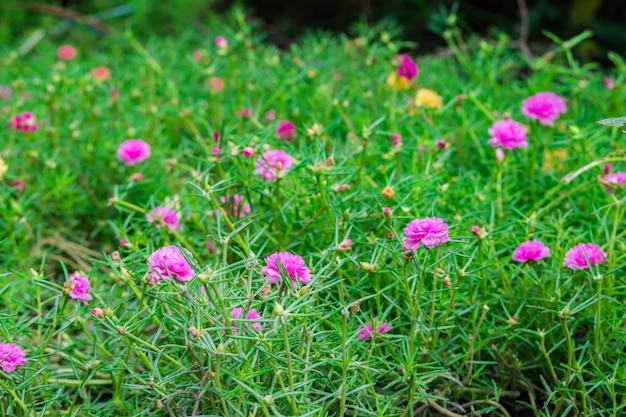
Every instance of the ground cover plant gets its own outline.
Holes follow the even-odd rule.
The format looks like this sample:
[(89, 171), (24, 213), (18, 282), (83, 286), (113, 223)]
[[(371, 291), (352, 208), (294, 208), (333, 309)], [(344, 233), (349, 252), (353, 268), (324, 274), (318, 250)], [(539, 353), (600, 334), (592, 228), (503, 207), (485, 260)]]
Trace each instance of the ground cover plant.
[(97, 50), (80, 50), (45, 40), (27, 56), (5, 50), (0, 78), (1, 111), (6, 123), (0, 132), (1, 253), (0, 322), (0, 414), (10, 416), (272, 416), (375, 416), (458, 415), (619, 416), (625, 409), (624, 224), (624, 136), (619, 119), (598, 124), (601, 119), (622, 116), (626, 63), (615, 54), (610, 72), (572, 60), (572, 49), (589, 34), (555, 44), (545, 55), (527, 59), (508, 38), (464, 41), (453, 25), (446, 33), (452, 55), (443, 58), (415, 56), (391, 28), (359, 28), (351, 38), (311, 34), (283, 52), (265, 44), (240, 12), (230, 25), (215, 31), (211, 40), (194, 38), (137, 40), (129, 33), (103, 42)]

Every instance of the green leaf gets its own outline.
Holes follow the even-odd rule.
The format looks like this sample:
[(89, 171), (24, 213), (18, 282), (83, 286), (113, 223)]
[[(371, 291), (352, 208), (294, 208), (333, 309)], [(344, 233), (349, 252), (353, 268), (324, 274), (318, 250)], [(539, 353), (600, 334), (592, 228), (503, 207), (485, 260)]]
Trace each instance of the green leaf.
[(616, 127), (620, 127), (620, 128), (625, 125), (626, 125), (626, 116), (623, 117), (609, 118), (598, 121), (597, 123), (607, 126)]

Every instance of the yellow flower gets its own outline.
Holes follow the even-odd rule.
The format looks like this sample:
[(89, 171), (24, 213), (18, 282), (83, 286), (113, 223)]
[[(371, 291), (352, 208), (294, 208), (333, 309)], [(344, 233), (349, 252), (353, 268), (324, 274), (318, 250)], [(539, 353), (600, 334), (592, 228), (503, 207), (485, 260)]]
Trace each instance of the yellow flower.
[(438, 94), (435, 91), (423, 88), (420, 88), (417, 92), (414, 103), (417, 106), (429, 108), (441, 108), (443, 105), (442, 97)]
[(411, 83), (407, 78), (401, 77), (399, 76), (394, 72), (388, 76), (387, 81), (387, 85), (392, 89), (401, 90), (405, 90), (409, 88)]
[(552, 151), (546, 150), (544, 153), (544, 160), (543, 164), (542, 169), (545, 172), (559, 171), (563, 169), (564, 162), (569, 156), (567, 151), (562, 149), (557, 149)]
[(8, 171), (9, 167), (8, 166), (2, 158), (1, 156), (0, 158), (0, 179), (1, 181), (4, 177), (4, 174)]

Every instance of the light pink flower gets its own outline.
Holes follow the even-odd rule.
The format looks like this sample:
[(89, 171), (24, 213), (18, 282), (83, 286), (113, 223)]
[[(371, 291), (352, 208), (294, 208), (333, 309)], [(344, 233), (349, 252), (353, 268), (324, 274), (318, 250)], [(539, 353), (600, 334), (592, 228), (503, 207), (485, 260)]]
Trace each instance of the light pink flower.
[(580, 269), (588, 269), (590, 266), (594, 266), (598, 264), (605, 264), (607, 255), (605, 251), (597, 245), (589, 243), (580, 243), (567, 251), (565, 257), (563, 265), (573, 270)]
[(289, 121), (280, 121), (276, 132), (279, 139), (288, 141), (289, 142), (293, 141), (296, 134), (296, 130), (294, 124)]
[(528, 241), (524, 242), (517, 248), (515, 250), (512, 257), (513, 261), (520, 262), (537, 261), (551, 256), (550, 250), (543, 242), (534, 240), (536, 241)]
[(607, 89), (611, 90), (615, 88), (615, 82), (612, 78), (608, 77), (605, 77), (604, 80), (604, 84)]
[(273, 110), (268, 110), (265, 115), (265, 119), (269, 121), (272, 121), (276, 119), (276, 112)]
[(205, 82), (205, 86), (209, 89), (214, 92), (219, 92), (223, 91), (225, 87), (225, 83), (221, 78), (217, 77), (213, 77), (209, 80)]
[(97, 67), (92, 69), (90, 73), (94, 80), (99, 81), (110, 80), (111, 76), (110, 70), (106, 67)]
[(144, 161), (150, 157), (151, 153), (150, 145), (140, 139), (129, 139), (121, 143), (117, 151), (118, 158), (127, 165), (131, 166)]
[(11, 88), (7, 87), (4, 87), (0, 85), (0, 98), (7, 100), (11, 98), (12, 92)]
[(88, 278), (81, 276), (77, 273), (73, 273), (75, 274), (70, 275), (68, 284), (69, 290), (69, 297), (81, 301), (85, 305), (87, 305), (87, 301), (93, 298), (91, 294), (88, 293), (92, 290), (89, 284)]
[(403, 242), (406, 250), (415, 250), (423, 244), (425, 246), (430, 249), (450, 240), (448, 234), (448, 225), (440, 218), (430, 217), (432, 218), (417, 219), (408, 224), (404, 230), (406, 237)]
[(175, 210), (168, 207), (158, 206), (153, 209), (146, 216), (146, 220), (151, 223), (156, 222), (155, 227), (160, 228), (164, 225), (172, 230), (176, 231), (183, 230), (179, 223), (180, 219), (179, 214)]
[(275, 283), (281, 280), (281, 271), (286, 272), (295, 284), (297, 280), (306, 285), (311, 279), (310, 269), (305, 264), (303, 258), (295, 254), (287, 252), (277, 252), (266, 258), (266, 266), (263, 267), (261, 271), (265, 276), (266, 280), (271, 283)]
[(14, 372), (17, 367), (27, 364), (26, 354), (22, 348), (16, 345), (9, 343), (0, 343), (0, 367), (5, 373), (9, 374)]
[(244, 157), (249, 158), (253, 156), (255, 152), (255, 149), (251, 147), (245, 147), (242, 152)]
[(243, 118), (241, 117), (249, 118), (251, 115), (251, 111), (249, 108), (245, 108), (240, 111), (236, 111), (235, 113), (235, 117), (238, 118)]
[(363, 340), (370, 340), (375, 332), (380, 334), (388, 332), (392, 329), (392, 326), (387, 324), (387, 322), (377, 323), (376, 319), (373, 320), (373, 325), (369, 322), (364, 325), (359, 327), (359, 333), (357, 336), (358, 339)]
[(221, 36), (217, 36), (215, 39), (215, 44), (218, 48), (223, 49), (229, 48), (228, 47), (228, 43), (227, 39)]
[(34, 132), (38, 130), (38, 125), (35, 118), (34, 114), (29, 112), (24, 113), (16, 114), (9, 120), (8, 125), (11, 129), (25, 133)]
[[(232, 211), (233, 215), (237, 218), (243, 218), (247, 216), (251, 210), (250, 204), (246, 203), (243, 203), (244, 197), (238, 194), (234, 194), (232, 198), (233, 202), (232, 205)], [(224, 204), (230, 204), (231, 197), (227, 196), (224, 196), (219, 199)]]
[(101, 319), (105, 317), (105, 314), (103, 309), (97, 307), (93, 309), (92, 310), (91, 312), (93, 316), (99, 319)]
[[(189, 281), (195, 276), (195, 272), (185, 258), (180, 248), (176, 246), (170, 245), (161, 248), (152, 253), (148, 258), (147, 263), (150, 268), (150, 276), (153, 282), (158, 283), (161, 278), (170, 280), (170, 276), (179, 281)], [(192, 255), (185, 250), (190, 259)]]
[(278, 178), (282, 178), (285, 172), (292, 168), (294, 163), (292, 156), (281, 150), (270, 150), (263, 153), (256, 162), (255, 167), (256, 168), (255, 172), (257, 176), (268, 181), (271, 181)]
[(616, 188), (615, 186), (619, 187), (626, 184), (626, 172), (619, 172), (611, 173), (603, 177), (602, 182), (606, 190), (610, 193), (614, 193)]
[(394, 146), (395, 147), (397, 148), (402, 146), (402, 136), (398, 134), (393, 134), (389, 136)]
[(256, 331), (260, 331), (261, 325), (259, 321), (262, 317), (260, 313), (255, 309), (251, 309), (246, 315), (247, 320), (252, 322), (251, 327), (255, 329)]
[(565, 101), (560, 97), (554, 93), (550, 92), (540, 92), (523, 101), (521, 112), (529, 118), (538, 120), (540, 124), (552, 126), (555, 120), (563, 113), (567, 112), (567, 107)]
[(77, 49), (70, 45), (61, 45), (57, 50), (57, 57), (62, 60), (67, 61), (73, 60), (77, 55)]
[(337, 247), (337, 250), (342, 251), (347, 251), (351, 250), (353, 243), (354, 242), (350, 239), (346, 239), (340, 243)]
[(494, 147), (500, 146), (508, 150), (511, 150), (517, 148), (525, 148), (528, 146), (527, 137), (527, 133), (525, 127), (520, 123), (510, 119), (497, 120), (490, 128), (488, 132), (491, 137), (488, 141), (488, 144)]
[(397, 70), (397, 75), (410, 81), (414, 79), (418, 74), (418, 68), (414, 61), (412, 61), (410, 57), (404, 54), (398, 55), (398, 60), (399, 64)]

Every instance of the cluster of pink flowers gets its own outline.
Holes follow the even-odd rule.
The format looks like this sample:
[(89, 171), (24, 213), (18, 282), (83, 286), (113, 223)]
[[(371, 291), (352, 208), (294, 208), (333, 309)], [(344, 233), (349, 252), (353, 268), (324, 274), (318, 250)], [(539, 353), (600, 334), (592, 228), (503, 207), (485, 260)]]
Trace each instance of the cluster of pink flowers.
[(415, 250), (424, 245), (426, 248), (431, 249), (442, 243), (447, 242), (450, 240), (448, 233), (448, 226), (441, 218), (431, 217), (432, 218), (416, 219), (409, 223), (403, 230), (406, 236), (403, 242), (405, 250)]
[(606, 261), (607, 253), (600, 247), (591, 243), (580, 243), (567, 251), (565, 257), (563, 265), (568, 268), (575, 270), (580, 269), (587, 269), (591, 266), (595, 266), (599, 264), (604, 264)]
[(528, 241), (524, 242), (514, 251), (512, 259), (517, 262), (521, 262), (524, 263), (530, 261), (538, 261), (544, 258), (547, 258), (551, 256), (550, 250), (543, 242), (534, 240), (535, 241)]
[(176, 231), (182, 230), (182, 226), (180, 224), (180, 216), (175, 210), (168, 207), (158, 206), (153, 209), (146, 216), (146, 220), (151, 223), (156, 222), (155, 228), (161, 228), (163, 224), (170, 229)]
[(494, 122), (488, 132), (491, 137), (488, 141), (488, 144), (494, 147), (502, 147), (508, 150), (511, 150), (517, 148), (526, 148), (528, 145), (527, 136), (527, 132), (524, 126), (520, 123), (510, 119), (505, 119)]
[(34, 114), (29, 112), (24, 112), (26, 113), (21, 113), (14, 116), (9, 120), (8, 125), (11, 129), (25, 133), (34, 132), (38, 130), (38, 125), (35, 118)]
[(392, 326), (387, 324), (386, 322), (377, 323), (377, 319), (373, 319), (373, 324), (368, 322), (363, 326), (359, 327), (359, 332), (357, 338), (361, 340), (370, 340), (375, 333), (381, 334), (388, 332), (392, 329)]
[[(256, 309), (252, 309), (246, 314), (245, 319), (250, 322), (250, 327), (251, 327), (258, 332), (261, 328), (261, 324), (259, 320), (263, 317)], [(243, 310), (242, 306), (232, 309), (230, 314), (232, 318), (236, 319), (240, 319), (242, 316)], [(233, 324), (232, 327), (232, 333), (235, 334), (237, 333), (237, 326)], [(245, 330), (242, 332), (245, 334)]]
[(288, 121), (280, 121), (276, 132), (279, 139), (284, 140), (289, 142), (293, 141), (296, 134), (295, 126), (292, 122)]
[[(147, 263), (150, 269), (150, 275), (151, 279), (154, 283), (158, 283), (162, 279), (169, 279), (172, 277), (179, 281), (190, 281), (195, 275), (195, 271), (189, 263), (180, 248), (176, 246), (170, 245), (161, 248), (152, 253), (148, 258)], [(187, 257), (192, 259), (192, 255), (185, 250)]]
[(311, 280), (311, 274), (309, 269), (306, 265), (304, 260), (301, 256), (287, 252), (279, 252), (273, 254), (266, 258), (266, 265), (262, 268), (261, 272), (265, 275), (265, 279), (270, 283), (278, 283), (281, 279), (281, 272), (285, 272), (296, 285), (298, 281), (303, 284), (308, 284)]
[(121, 143), (117, 151), (117, 155), (120, 160), (127, 165), (131, 166), (137, 164), (146, 160), (150, 157), (151, 153), (150, 145), (140, 139), (129, 139)]
[(398, 56), (398, 62), (397, 75), (410, 81), (414, 79), (418, 74), (418, 68), (415, 62), (407, 55), (402, 54)]
[(270, 150), (263, 153), (257, 161), (255, 167), (256, 168), (255, 172), (257, 176), (268, 181), (281, 178), (283, 174), (293, 167), (294, 163), (293, 158), (285, 152), (281, 150)]
[[(249, 203), (244, 203), (244, 197), (238, 194), (234, 194), (232, 198), (233, 201), (232, 206), (232, 211), (233, 215), (237, 218), (244, 218), (251, 212), (251, 208)], [(224, 204), (229, 204), (232, 199), (228, 196), (224, 196), (219, 199)]]
[(567, 112), (567, 107), (564, 100), (553, 92), (540, 92), (523, 101), (521, 111), (526, 117), (538, 120), (540, 124), (549, 126), (553, 125), (555, 120), (563, 113)]
[(68, 287), (69, 291), (69, 297), (77, 300), (81, 302), (85, 305), (87, 305), (87, 301), (94, 299), (90, 293), (91, 289), (88, 278), (85, 277), (76, 272), (69, 277)]
[(18, 366), (24, 365), (28, 363), (28, 359), (26, 359), (26, 354), (22, 348), (16, 345), (9, 343), (0, 343), (0, 367), (5, 373), (9, 374), (15, 371)]

